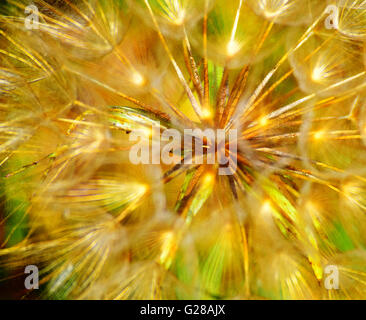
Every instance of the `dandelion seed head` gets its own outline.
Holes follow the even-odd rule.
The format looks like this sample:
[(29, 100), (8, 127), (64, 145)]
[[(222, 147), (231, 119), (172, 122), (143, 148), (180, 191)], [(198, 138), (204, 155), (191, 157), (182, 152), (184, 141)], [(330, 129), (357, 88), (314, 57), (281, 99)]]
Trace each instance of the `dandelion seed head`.
[[(39, 265), (41, 289), (31, 293), (40, 298), (75, 299), (251, 299), (359, 299), (365, 296), (366, 235), (365, 115), (365, 9), (362, 0), (350, 1), (340, 11), (337, 30), (326, 29), (324, 12), (327, 2), (320, 0), (238, 0), (232, 1), (156, 0), (99, 1), (91, 0), (49, 1), (33, 0), (41, 15), (40, 30), (26, 31), (23, 24), (27, 0), (2, 5), (0, 36), (0, 157), (2, 209), (0, 216), (0, 266), (11, 278), (23, 273), (25, 264)], [(337, 292), (327, 290), (323, 285), (327, 275), (323, 267), (330, 264), (337, 264), (346, 282)], [(207, 128), (226, 137), (224, 143), (202, 133), (190, 143), (185, 144), (186, 129), (202, 132)], [(221, 175), (222, 160), (229, 160), (227, 175)], [(161, 139), (161, 146), (157, 142), (167, 131), (177, 136)], [(160, 151), (146, 154), (146, 148), (152, 145)], [(163, 154), (175, 159), (170, 163), (162, 161)], [(204, 150), (201, 154), (193, 148), (201, 144)], [(141, 161), (131, 161), (132, 150)]]

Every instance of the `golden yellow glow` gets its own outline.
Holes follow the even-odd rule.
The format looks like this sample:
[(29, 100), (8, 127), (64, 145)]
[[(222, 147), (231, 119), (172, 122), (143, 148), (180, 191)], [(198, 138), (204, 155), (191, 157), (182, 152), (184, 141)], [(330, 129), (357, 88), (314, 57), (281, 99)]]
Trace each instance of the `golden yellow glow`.
[(311, 200), (307, 201), (306, 206), (306, 208), (307, 210), (312, 212), (313, 211), (317, 210), (317, 205), (313, 202), (315, 201), (309, 201)]
[(160, 263), (164, 264), (169, 266), (171, 261), (171, 256), (174, 251), (176, 244), (176, 239), (175, 234), (171, 231), (166, 231), (168, 232), (164, 232), (161, 236), (162, 241), (161, 252), (159, 259)]
[(278, 10), (274, 11), (270, 10), (265, 10), (264, 13), (265, 17), (269, 19), (273, 18), (281, 14), (283, 10)]
[(317, 131), (319, 132), (315, 132), (314, 135), (314, 139), (319, 140), (323, 138), (324, 136), (324, 131)]
[(212, 118), (212, 114), (213, 115), (211, 111), (212, 110), (210, 110), (206, 108), (205, 108), (202, 113), (202, 118), (204, 119), (208, 119)]
[(272, 210), (272, 206), (270, 201), (268, 200), (267, 200), (262, 204), (261, 211), (263, 213), (270, 213)]
[[(45, 289), (32, 292), (32, 298), (153, 300), (190, 299), (358, 300), (366, 297), (366, 200), (366, 104), (366, 49), (366, 9), (357, 7), (366, 0), (344, 0), (350, 8), (341, 8), (338, 28), (326, 30), (325, 21), (335, 23), (324, 10), (330, 0), (228, 0), (42, 1), (36, 1), (42, 16), (42, 32), (31, 32), (19, 27), (24, 18), (26, 1), (7, 1), (0, 14), (1, 173), (2, 201), (0, 255), (2, 269), (12, 277), (29, 259), (40, 268), (39, 275)], [(5, 298), (23, 298), (25, 290), (12, 290), (3, 294)], [(329, 265), (340, 267), (339, 290), (335, 290), (336, 275)]]
[(342, 187), (342, 190), (345, 196), (349, 197), (358, 193), (359, 191), (359, 189), (356, 184), (350, 183), (346, 184)]
[(207, 173), (204, 177), (203, 181), (205, 185), (206, 184), (209, 184), (214, 182), (215, 178), (214, 174), (210, 173)]
[(134, 72), (131, 80), (132, 80), (133, 83), (137, 86), (143, 86), (145, 84), (145, 80), (143, 76), (139, 73), (138, 72)]
[(235, 55), (239, 52), (241, 48), (240, 44), (236, 41), (231, 39), (227, 45), (227, 54), (230, 58), (231, 57)]
[(148, 185), (142, 184), (138, 187), (138, 193), (142, 195), (143, 194), (145, 194), (148, 190), (149, 189)]
[(266, 126), (268, 123), (268, 119), (266, 117), (262, 117), (261, 119), (260, 117), (259, 124), (262, 126)]
[(312, 73), (312, 80), (315, 82), (321, 82), (323, 79), (323, 69), (319, 67), (315, 67)]
[(184, 22), (185, 16), (186, 14), (184, 10), (180, 10), (178, 13), (177, 17), (173, 20), (173, 23), (178, 26), (182, 25)]
[(153, 133), (153, 129), (150, 127), (143, 127), (138, 130), (141, 131), (142, 134), (148, 138), (152, 137)]

